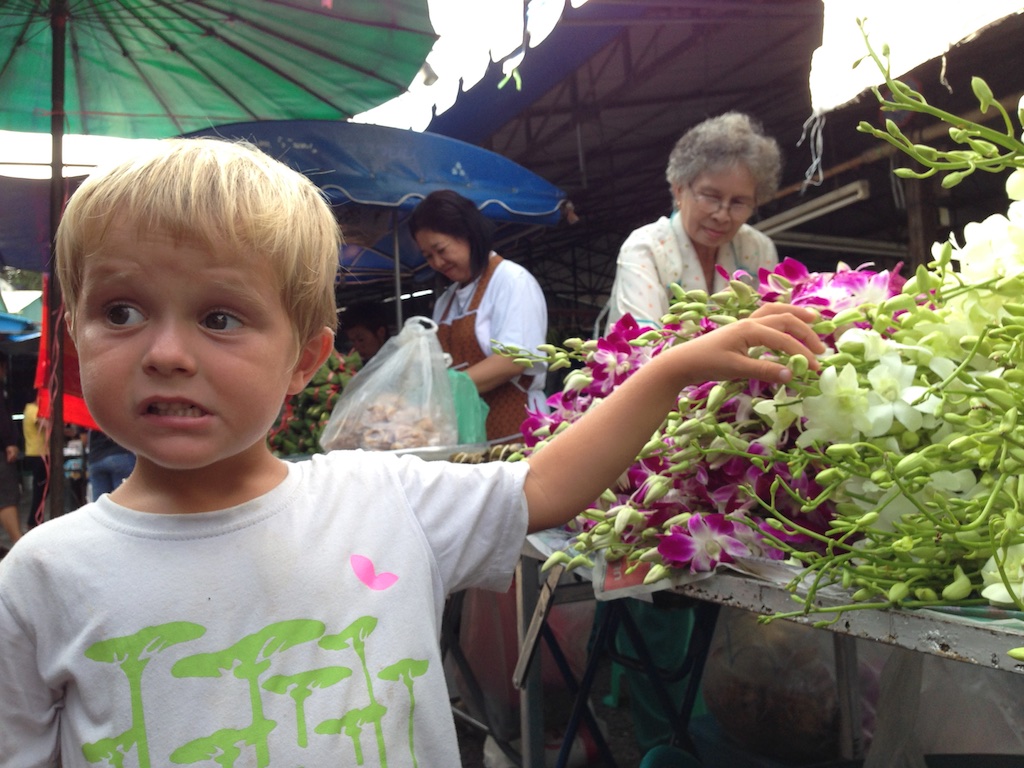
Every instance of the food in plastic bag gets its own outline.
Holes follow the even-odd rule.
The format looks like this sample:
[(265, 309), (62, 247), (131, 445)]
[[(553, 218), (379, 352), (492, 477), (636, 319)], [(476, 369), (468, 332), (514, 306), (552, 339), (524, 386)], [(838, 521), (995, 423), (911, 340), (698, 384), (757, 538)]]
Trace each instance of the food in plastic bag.
[(436, 324), (426, 317), (412, 317), (406, 321), (400, 333), (387, 341), (363, 369), (351, 380), (338, 399), (320, 438), (324, 450), (346, 449), (393, 450), (454, 445), (458, 444), (458, 426), (448, 372), (448, 360), (438, 341)]

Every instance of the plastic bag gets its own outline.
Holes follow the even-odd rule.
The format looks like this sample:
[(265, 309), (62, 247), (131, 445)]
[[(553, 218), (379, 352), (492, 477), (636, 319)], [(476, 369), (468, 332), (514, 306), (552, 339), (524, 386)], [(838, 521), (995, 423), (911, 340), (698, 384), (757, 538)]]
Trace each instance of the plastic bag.
[(450, 380), (447, 372), (448, 360), (437, 337), (437, 325), (427, 317), (408, 318), (399, 334), (389, 339), (369, 362), (350, 382), (337, 401), (319, 440), (324, 450), (346, 449), (391, 450), (457, 445), (458, 428)]
[(878, 766), (904, 768), (927, 765), (922, 755), (1024, 755), (1024, 733), (1020, 726), (1020, 703), (1024, 696), (1024, 679), (1019, 675), (977, 664), (896, 648), (884, 667), (875, 736), (863, 768)]
[(486, 422), (489, 411), (489, 406), (479, 395), (476, 386), (470, 377), (463, 371), (449, 368), (448, 373), (452, 389), (458, 428), (458, 440), (460, 444), (486, 443)]
[[(722, 608), (703, 673), (703, 696), (708, 709), (731, 739), (749, 752), (775, 759), (806, 762), (832, 760), (840, 757), (839, 730), (839, 709), (833, 633), (783, 620), (760, 624), (756, 614), (738, 609)], [(874, 654), (861, 653), (858, 646), (858, 677), (863, 734), (868, 735), (874, 729), (878, 682), (883, 659)]]

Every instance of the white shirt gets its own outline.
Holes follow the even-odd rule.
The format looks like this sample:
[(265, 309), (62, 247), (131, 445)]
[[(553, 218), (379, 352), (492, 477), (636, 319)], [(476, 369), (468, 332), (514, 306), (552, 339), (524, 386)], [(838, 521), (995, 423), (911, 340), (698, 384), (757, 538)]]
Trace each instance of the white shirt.
[[(0, 762), (7, 768), (41, 768), (52, 765), (59, 739), (63, 768), (87, 768), (103, 762), (102, 754), (124, 754), (123, 766), (137, 768), (144, 750), (152, 767), (176, 764), (204, 749), (240, 750), (236, 765), (310, 766), (355, 765), (358, 751), (366, 765), (408, 766), (414, 749), (419, 766), (458, 766), (460, 759), (438, 641), (445, 596), (468, 586), (507, 590), (526, 532), (525, 463), (451, 464), (369, 452), (336, 452), (289, 465), (288, 477), (269, 493), (237, 507), (208, 513), (171, 515), (137, 512), (117, 505), (107, 497), (31, 530), (0, 564)], [(361, 730), (344, 718), (362, 720)]]
[[(477, 342), (486, 357), (493, 353), (493, 341), (537, 352), (539, 345), (547, 341), (547, 307), (545, 298), (538, 282), (524, 267), (505, 258), (494, 271), (477, 311), (474, 325)], [(479, 280), (478, 278), (464, 286), (452, 283), (434, 305), (433, 318), (434, 322), (451, 322), (466, 315)], [(546, 413), (546, 399), (544, 393), (546, 367), (539, 363), (529, 370), (533, 377), (528, 394), (528, 408)], [(450, 303), (452, 308), (445, 314)]]
[[(671, 218), (663, 217), (632, 232), (623, 243), (618, 256), (616, 274), (609, 302), (609, 326), (628, 312), (640, 325), (659, 326), (661, 319), (669, 310), (670, 285), (677, 282), (684, 290), (707, 289), (704, 271), (691, 241), (683, 229), (680, 214), (674, 213)], [(737, 270), (746, 270), (756, 282), (759, 268), (773, 269), (778, 262), (777, 250), (770, 237), (744, 223), (730, 242), (718, 249), (717, 265), (723, 267), (730, 276)], [(727, 287), (729, 281), (715, 271), (713, 291), (719, 291)]]

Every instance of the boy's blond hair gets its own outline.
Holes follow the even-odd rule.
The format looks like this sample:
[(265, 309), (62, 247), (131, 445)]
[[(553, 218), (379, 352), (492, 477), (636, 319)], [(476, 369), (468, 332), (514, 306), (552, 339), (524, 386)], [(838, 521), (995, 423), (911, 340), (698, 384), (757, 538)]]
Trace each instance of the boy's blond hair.
[(334, 289), (341, 238), (339, 226), (321, 192), (307, 178), (245, 142), (232, 142), (209, 138), (162, 140), (138, 155), (90, 176), (70, 198), (59, 226), (56, 242), (56, 268), (69, 317), (73, 320), (81, 290), (85, 260), (102, 249), (111, 224), (134, 226), (140, 234), (158, 232), (181, 242), (203, 246), (216, 257), (227, 247), (229, 258), (269, 262), (280, 283), (282, 300), (291, 318), (300, 344), (312, 339), (325, 327), (336, 330), (337, 318)]

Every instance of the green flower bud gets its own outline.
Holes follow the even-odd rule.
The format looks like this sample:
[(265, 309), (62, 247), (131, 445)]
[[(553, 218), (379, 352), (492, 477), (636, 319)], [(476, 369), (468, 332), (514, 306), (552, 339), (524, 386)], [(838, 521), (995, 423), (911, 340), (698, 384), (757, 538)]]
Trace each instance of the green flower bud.
[(828, 446), (825, 450), (826, 455), (830, 458), (834, 460), (855, 459), (859, 459), (859, 453), (857, 449), (854, 445), (847, 443), (837, 443)]
[(910, 591), (908, 585), (904, 582), (897, 582), (890, 587), (887, 595), (889, 602), (896, 604), (901, 602), (908, 596)]
[(728, 393), (726, 387), (721, 384), (716, 384), (711, 389), (707, 397), (706, 408), (711, 411), (717, 411), (726, 400)]
[(906, 535), (892, 543), (892, 547), (895, 552), (899, 552), (906, 553), (911, 551), (914, 547), (915, 543), (913, 537)]
[(644, 515), (637, 510), (627, 505), (623, 505), (619, 510), (614, 521), (614, 530), (616, 534), (621, 534), (628, 526), (643, 523), (645, 519)]
[(879, 518), (880, 514), (874, 510), (863, 515), (858, 519), (855, 522), (856, 527), (860, 528), (867, 527), (875, 523)]
[(1024, 304), (1006, 302), (1001, 305), (1004, 310), (1009, 314), (1015, 317), (1024, 317)]
[(942, 599), (949, 601), (956, 601), (965, 599), (970, 595), (973, 588), (969, 579), (965, 574), (961, 566), (957, 564), (954, 568), (954, 580), (943, 588), (942, 593)]
[(924, 471), (930, 473), (934, 470), (931, 462), (921, 452), (915, 452), (902, 457), (896, 465), (893, 472), (897, 476), (902, 477)]
[(579, 554), (571, 559), (566, 565), (566, 569), (571, 571), (572, 570), (579, 567), (593, 568), (593, 561), (585, 554)]
[(974, 76), (971, 80), (971, 86), (975, 96), (978, 98), (980, 110), (983, 114), (995, 102), (994, 96), (988, 84), (980, 77)]
[(809, 363), (806, 357), (801, 354), (793, 354), (787, 362), (787, 368), (792, 371), (794, 377), (797, 377), (805, 375), (809, 369)]
[(572, 559), (570, 555), (564, 551), (558, 550), (551, 554), (545, 561), (542, 566), (541, 570), (545, 571), (558, 564), (565, 565), (569, 563)]
[(921, 438), (918, 432), (908, 430), (899, 435), (898, 440), (901, 450), (910, 451), (920, 446)]
[(906, 294), (898, 294), (883, 302), (880, 307), (880, 311), (890, 314), (894, 314), (899, 311), (912, 309), (916, 307), (917, 303), (914, 297)]
[(948, 173), (941, 181), (941, 187), (944, 189), (949, 189), (957, 185), (973, 171), (973, 168), (965, 171), (956, 171)]
[(845, 310), (835, 315), (832, 320), (838, 327), (849, 323), (863, 321), (865, 318), (865, 314), (862, 308), (858, 307)]
[(590, 386), (593, 382), (593, 377), (581, 370), (575, 370), (566, 377), (563, 387), (563, 391), (578, 391)]
[(949, 450), (956, 453), (977, 449), (980, 445), (979, 441), (972, 436), (964, 435), (951, 440), (948, 446)]
[(1015, 407), (1010, 407), (1004, 414), (1000, 422), (999, 431), (1005, 435), (1014, 431), (1018, 421), (1018, 409)]
[(892, 477), (887, 469), (878, 469), (871, 471), (870, 480), (877, 485), (885, 486), (892, 483)]
[(647, 585), (655, 583), (663, 579), (668, 577), (670, 573), (667, 567), (661, 564), (653, 564), (643, 580), (643, 584)]
[(736, 317), (730, 315), (720, 314), (712, 314), (707, 319), (719, 326), (723, 326), (728, 325), (737, 321)]
[(1016, 398), (1008, 392), (997, 388), (989, 388), (985, 390), (985, 397), (1000, 408), (1004, 410), (1007, 410), (1016, 406), (1017, 402)]
[(672, 490), (672, 479), (662, 476), (652, 477), (648, 482), (648, 489), (643, 500), (643, 506), (648, 507), (656, 501), (664, 497), (668, 492)]
[(819, 472), (815, 477), (815, 481), (820, 485), (824, 487), (828, 487), (835, 483), (841, 482), (846, 478), (846, 474), (842, 470), (837, 467), (829, 467)]

